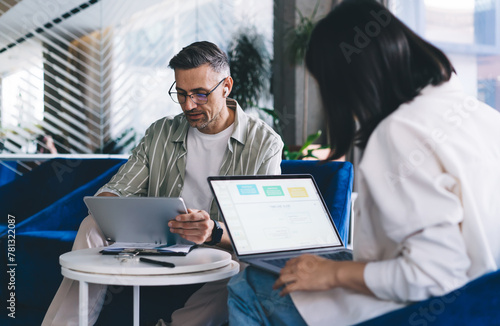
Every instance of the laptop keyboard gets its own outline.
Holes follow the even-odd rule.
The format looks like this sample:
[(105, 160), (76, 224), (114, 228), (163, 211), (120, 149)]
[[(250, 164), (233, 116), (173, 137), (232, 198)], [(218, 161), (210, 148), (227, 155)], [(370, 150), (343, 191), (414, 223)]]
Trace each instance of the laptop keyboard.
[[(335, 252), (320, 254), (321, 257), (333, 260), (340, 261), (348, 261), (353, 259), (352, 256), (352, 252), (348, 251), (338, 251), (336, 252)], [(264, 259), (263, 261), (277, 267), (283, 268), (288, 260), (293, 257), (289, 257), (285, 258), (276, 258)]]

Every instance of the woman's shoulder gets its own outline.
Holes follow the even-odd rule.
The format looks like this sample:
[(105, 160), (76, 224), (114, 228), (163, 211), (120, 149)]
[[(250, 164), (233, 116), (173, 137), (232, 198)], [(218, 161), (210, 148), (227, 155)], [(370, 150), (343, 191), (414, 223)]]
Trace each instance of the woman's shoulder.
[(464, 92), (452, 82), (437, 86), (428, 87), (422, 90), (421, 94), (410, 102), (402, 104), (399, 108), (381, 122), (374, 131), (371, 136), (367, 147), (371, 145), (380, 148), (392, 149), (405, 152), (412, 149), (417, 144), (432, 144), (432, 148), (436, 150), (444, 146), (448, 148), (448, 152), (452, 148), (462, 148), (465, 144), (469, 144), (468, 148), (479, 147), (484, 143), (489, 143), (493, 139), (500, 139), (500, 112)]
[(492, 120), (500, 119), (500, 114), (492, 108), (481, 102), (473, 96), (466, 94), (462, 88), (459, 79), (454, 75), (450, 80), (442, 84), (436, 86), (430, 85), (421, 90), (420, 94), (411, 101), (402, 104), (390, 115), (381, 122), (377, 129), (383, 130), (401, 124), (405, 125), (409, 128), (433, 129), (438, 128), (447, 130), (454, 129), (467, 120), (470, 124), (484, 116), (492, 116)]

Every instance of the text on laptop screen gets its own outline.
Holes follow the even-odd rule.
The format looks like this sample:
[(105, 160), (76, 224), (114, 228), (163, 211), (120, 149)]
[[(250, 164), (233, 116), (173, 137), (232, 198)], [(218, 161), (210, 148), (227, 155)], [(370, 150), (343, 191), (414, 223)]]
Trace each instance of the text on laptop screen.
[(278, 179), (218, 180), (211, 180), (211, 183), (238, 254), (254, 254), (272, 251), (279, 251), (305, 249), (317, 247), (342, 245), (313, 182), (310, 178), (296, 178)]

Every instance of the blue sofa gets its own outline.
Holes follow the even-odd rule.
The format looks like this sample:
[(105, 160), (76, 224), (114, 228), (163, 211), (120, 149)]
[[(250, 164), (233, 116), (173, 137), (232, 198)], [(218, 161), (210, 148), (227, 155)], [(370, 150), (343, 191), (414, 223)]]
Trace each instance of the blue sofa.
[[(48, 161), (20, 178), (16, 178), (0, 187), (0, 210), (4, 217), (0, 222), (2, 232), (0, 238), (1, 247), (0, 260), (4, 267), (7, 263), (7, 213), (16, 217), (15, 257), (16, 261), (16, 319), (8, 318), (6, 309), (0, 316), (0, 325), (39, 325), (62, 279), (58, 259), (61, 254), (70, 250), (80, 222), (88, 214), (81, 198), (95, 193), (99, 187), (106, 183), (125, 161), (120, 159), (92, 159), (75, 161), (60, 159)], [(500, 289), (500, 271), (485, 276), (446, 296), (430, 299), (370, 320), (362, 325), (438, 325), (461, 324), (476, 324), (487, 325), (500, 324), (499, 302), (496, 289)], [(352, 165), (347, 162), (330, 162), (322, 165), (314, 161), (283, 161), (281, 171), (285, 174), (308, 173), (313, 175), (322, 193), (343, 241), (347, 242), (349, 231), (349, 211), (352, 182)], [(177, 308), (177, 296), (187, 296), (199, 286), (193, 285), (180, 291), (174, 287), (142, 287), (141, 292), (141, 324), (146, 324), (156, 318), (159, 310), (167, 314)], [(105, 306), (97, 323), (101, 325), (132, 324), (132, 291), (130, 287), (109, 287)], [(7, 289), (9, 280), (5, 272), (0, 277), (1, 283), (0, 298), (4, 303), (9, 297)]]

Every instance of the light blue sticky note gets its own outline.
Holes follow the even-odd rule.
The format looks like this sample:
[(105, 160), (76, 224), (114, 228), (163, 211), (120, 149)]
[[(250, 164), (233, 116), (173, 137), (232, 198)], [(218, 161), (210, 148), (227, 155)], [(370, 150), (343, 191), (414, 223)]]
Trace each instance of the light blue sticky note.
[(256, 185), (254, 184), (247, 184), (245, 185), (237, 185), (238, 190), (241, 196), (242, 195), (258, 195), (259, 193)]

